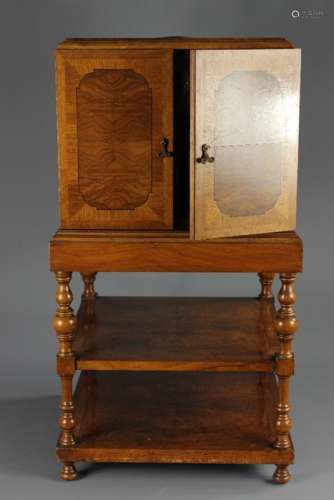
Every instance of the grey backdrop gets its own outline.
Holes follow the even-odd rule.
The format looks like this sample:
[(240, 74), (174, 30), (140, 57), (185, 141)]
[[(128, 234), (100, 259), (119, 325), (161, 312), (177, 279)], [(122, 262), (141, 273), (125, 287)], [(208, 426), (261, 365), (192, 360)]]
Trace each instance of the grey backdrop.
[[(329, 0), (258, 1), (116, 0), (32, 0), (28, 1), (2, 0), (0, 13), (1, 59), (0, 93), (1, 147), (1, 320), (0, 379), (1, 383), (0, 420), (0, 498), (4, 500), (78, 498), (155, 499), (279, 498), (332, 498), (334, 461), (333, 422), (334, 412), (331, 364), (333, 356), (332, 324), (333, 282), (333, 122), (333, 51), (334, 47), (333, 14)], [(84, 479), (67, 485), (58, 480), (59, 467), (53, 456), (57, 430), (56, 422), (59, 386), (54, 372), (56, 341), (49, 322), (54, 310), (54, 280), (48, 269), (48, 241), (58, 224), (57, 201), (57, 175), (53, 52), (57, 43), (68, 36), (166, 36), (170, 35), (202, 36), (285, 36), (302, 50), (302, 76), (298, 230), (305, 242), (305, 274), (298, 279), (298, 314), (302, 325), (293, 345), (297, 354), (297, 373), (292, 386), (295, 427), (293, 433), (297, 450), (297, 463), (292, 469), (297, 478), (282, 490), (264, 481), (272, 474), (273, 467), (221, 466), (217, 467), (108, 465), (90, 467), (91, 473)], [(257, 294), (257, 278), (253, 276), (162, 274), (128, 274), (99, 275), (97, 286), (99, 292), (113, 294), (196, 295)], [(290, 14), (293, 9), (313, 10), (294, 20)], [(78, 295), (80, 283), (74, 278), (74, 290)]]

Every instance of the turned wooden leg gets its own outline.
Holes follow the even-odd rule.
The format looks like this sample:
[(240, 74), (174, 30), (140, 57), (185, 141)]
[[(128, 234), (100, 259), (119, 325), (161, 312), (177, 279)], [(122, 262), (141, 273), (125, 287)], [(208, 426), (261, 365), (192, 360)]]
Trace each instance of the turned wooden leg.
[(280, 346), (280, 350), (276, 357), (276, 362), (275, 371), (278, 377), (278, 401), (276, 427), (277, 437), (275, 443), (275, 447), (279, 449), (286, 449), (291, 447), (289, 433), (291, 429), (292, 423), (290, 415), (289, 390), (289, 378), (294, 374), (294, 355), (292, 351), (292, 342), (293, 336), (298, 327), (298, 323), (293, 306), (296, 300), (296, 295), (293, 286), (297, 274), (291, 273), (280, 273), (281, 288), (278, 294), (278, 299), (281, 306), (277, 313), (275, 323), (275, 327), (279, 340)]
[[(61, 431), (59, 442), (59, 446), (73, 446), (75, 442), (73, 433), (75, 424), (74, 417), (74, 407), (72, 393), (72, 381), (75, 370), (75, 359), (72, 350), (72, 345), (73, 337), (77, 327), (77, 323), (75, 315), (70, 305), (73, 299), (73, 296), (70, 287), (71, 273), (58, 270), (55, 274), (58, 285), (56, 295), (56, 299), (58, 306), (53, 321), (53, 326), (58, 336), (59, 348), (57, 355), (57, 372), (60, 377), (61, 383), (61, 401), (60, 406), (61, 414), (59, 420), (59, 424)], [(75, 470), (72, 463), (64, 463), (61, 475), (62, 479), (74, 479), (75, 474)]]
[(272, 287), (273, 282), (275, 275), (275, 273), (260, 273), (258, 274), (261, 285), (261, 291), (259, 295), (259, 298), (273, 298)]
[(77, 477), (77, 473), (73, 462), (64, 462), (62, 466), (61, 475), (61, 479), (68, 481), (75, 480)]
[(83, 326), (81, 327), (85, 330), (89, 330), (91, 322), (93, 324), (95, 320), (95, 308), (97, 293), (95, 292), (94, 285), (97, 273), (82, 272), (81, 275), (84, 285), (84, 289), (82, 295), (82, 304), (81, 306), (84, 312), (85, 321)]
[(84, 285), (84, 290), (82, 296), (82, 298), (87, 299), (92, 299), (96, 298), (97, 294), (95, 291), (94, 287), (94, 283), (96, 278), (97, 272), (91, 273), (83, 272), (85, 273), (81, 273), (81, 275)]
[[(279, 340), (280, 348), (279, 353), (276, 355), (275, 372), (278, 378), (278, 398), (276, 428), (276, 439), (273, 446), (279, 450), (285, 450), (291, 448), (291, 443), (289, 435), (292, 426), (292, 422), (290, 414), (289, 387), (289, 380), (294, 372), (294, 355), (292, 351), (292, 342), (294, 333), (297, 331), (298, 323), (293, 307), (296, 301), (296, 295), (293, 286), (297, 275), (293, 273), (280, 273), (281, 287), (278, 296), (280, 307), (276, 314), (275, 327)], [(275, 482), (283, 484), (289, 482), (290, 476), (286, 463), (283, 465), (277, 465), (273, 478)]]
[(278, 484), (284, 484), (288, 483), (291, 478), (287, 465), (277, 465), (275, 471), (273, 475), (273, 482), (277, 483)]

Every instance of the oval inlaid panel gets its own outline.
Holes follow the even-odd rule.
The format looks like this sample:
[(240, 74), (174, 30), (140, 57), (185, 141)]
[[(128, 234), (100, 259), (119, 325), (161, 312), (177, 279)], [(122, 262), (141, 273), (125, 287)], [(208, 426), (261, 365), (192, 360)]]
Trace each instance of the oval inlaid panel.
[(83, 77), (77, 90), (78, 179), (80, 191), (86, 203), (98, 209), (119, 210), (133, 209), (145, 203), (151, 191), (152, 95), (145, 77), (131, 70), (123, 69), (100, 69), (88, 74)]
[(281, 165), (282, 145), (285, 135), (285, 121), (281, 88), (279, 83), (275, 77), (264, 71), (253, 71), (245, 70), (232, 72), (222, 80), (215, 94), (215, 99), (214, 176), (214, 198), (222, 214), (233, 216), (250, 216), (263, 214), (276, 205), (281, 192), (281, 182), (282, 170)]

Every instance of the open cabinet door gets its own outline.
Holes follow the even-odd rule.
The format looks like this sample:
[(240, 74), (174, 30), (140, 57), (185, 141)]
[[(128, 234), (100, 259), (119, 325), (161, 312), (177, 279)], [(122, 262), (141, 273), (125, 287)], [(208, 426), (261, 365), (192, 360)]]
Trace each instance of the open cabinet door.
[(194, 165), (194, 213), (195, 239), (202, 239), (293, 230), (295, 227), (298, 151), (299, 96), (300, 80), (300, 49), (262, 49), (258, 50), (197, 50), (192, 53), (193, 72), (195, 82), (194, 117), (195, 124)]

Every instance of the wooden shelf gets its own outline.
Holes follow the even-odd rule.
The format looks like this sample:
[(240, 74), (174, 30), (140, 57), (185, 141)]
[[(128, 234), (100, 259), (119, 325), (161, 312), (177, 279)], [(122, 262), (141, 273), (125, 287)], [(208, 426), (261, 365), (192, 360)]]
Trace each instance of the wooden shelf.
[(71, 447), (57, 447), (57, 455), (63, 461), (76, 461), (80, 460), (99, 461), (142, 462), (235, 463), (266, 463), (287, 464), (293, 462), (293, 449), (283, 450), (274, 449), (277, 388), (274, 374), (263, 373), (151, 373), (145, 372), (134, 374), (127, 372), (82, 372), (74, 398), (76, 426), (75, 431), (76, 445)]
[(99, 297), (95, 300), (83, 300), (78, 314), (79, 328), (73, 346), (77, 369), (86, 370), (179, 371), (248, 371), (271, 372), (274, 368), (274, 355), (278, 350), (278, 340), (273, 328), (274, 305), (272, 299), (240, 298), (145, 298)]

